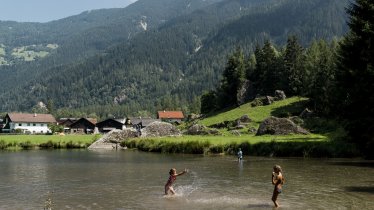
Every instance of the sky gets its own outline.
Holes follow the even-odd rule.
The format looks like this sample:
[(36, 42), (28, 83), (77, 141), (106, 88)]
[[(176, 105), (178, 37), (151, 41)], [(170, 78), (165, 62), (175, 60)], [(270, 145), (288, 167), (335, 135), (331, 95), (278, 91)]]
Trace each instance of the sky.
[(9, 20), (21, 22), (48, 22), (54, 20), (56, 20), (70, 16), (79, 14), (85, 11), (94, 9), (111, 8), (123, 8), (136, 1), (137, 0), (0, 0), (0, 20), (4, 21)]

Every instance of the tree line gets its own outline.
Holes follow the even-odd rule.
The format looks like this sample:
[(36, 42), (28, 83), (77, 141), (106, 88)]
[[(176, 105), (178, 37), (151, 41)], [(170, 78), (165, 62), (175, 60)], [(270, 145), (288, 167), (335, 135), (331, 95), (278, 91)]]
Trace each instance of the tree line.
[(252, 81), (256, 94), (265, 95), (272, 94), (277, 89), (283, 90), (290, 96), (296, 95), (308, 97), (313, 105), (314, 111), (321, 115), (339, 120), (344, 125), (347, 132), (347, 139), (358, 144), (366, 157), (374, 158), (372, 151), (374, 147), (374, 64), (374, 10), (374, 2), (367, 0), (358, 0), (347, 8), (347, 12), (350, 17), (348, 23), (350, 30), (342, 40), (334, 40), (330, 42), (323, 40), (314, 40), (308, 48), (304, 48), (300, 45), (297, 36), (290, 36), (285, 47), (274, 46), (268, 39), (262, 46), (257, 45), (254, 51), (247, 55), (239, 48), (228, 57), (220, 84), (215, 89), (205, 93), (201, 97), (201, 113), (207, 113), (228, 107), (238, 105), (237, 95), (245, 80)]

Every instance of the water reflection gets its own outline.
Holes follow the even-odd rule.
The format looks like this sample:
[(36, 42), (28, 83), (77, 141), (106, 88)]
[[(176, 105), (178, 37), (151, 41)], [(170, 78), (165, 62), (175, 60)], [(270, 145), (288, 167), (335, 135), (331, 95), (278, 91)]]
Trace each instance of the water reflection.
[[(172, 155), (145, 153), (133, 151), (96, 151), (55, 150), (47, 151), (0, 152), (0, 209), (43, 209), (46, 199), (51, 198), (54, 209), (272, 209), (273, 205), (270, 199), (272, 194), (271, 175), (273, 165), (278, 164), (282, 166), (286, 180), (283, 191), (279, 198), (282, 209), (370, 209), (374, 204), (374, 184), (369, 175), (374, 173), (374, 169), (369, 162), (353, 160), (311, 159), (292, 159), (253, 157), (246, 157), (242, 162), (238, 162), (235, 156)], [(189, 168), (189, 173), (179, 177), (175, 183), (176, 196), (163, 196), (163, 188), (168, 176), (169, 169), (173, 167), (181, 170), (185, 168)]]

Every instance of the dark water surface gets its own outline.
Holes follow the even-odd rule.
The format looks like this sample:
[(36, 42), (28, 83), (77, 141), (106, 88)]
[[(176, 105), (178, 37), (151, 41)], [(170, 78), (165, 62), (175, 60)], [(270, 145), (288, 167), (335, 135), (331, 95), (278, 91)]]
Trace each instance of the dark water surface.
[[(283, 192), (279, 197), (280, 209), (374, 209), (374, 166), (373, 162), (350, 159), (294, 159), (251, 157), (245, 157), (241, 164), (232, 156), (173, 155), (146, 153), (131, 151), (98, 151), (76, 150), (53, 150), (44, 151), (0, 152), (0, 209), (42, 209), (46, 206), (45, 202), (49, 197), (52, 201), (52, 209), (211, 209), (273, 209), (271, 198), (273, 187), (271, 183), (272, 166), (277, 163), (283, 167), (286, 180)], [(182, 170), (188, 167), (189, 173), (183, 176), (178, 177), (175, 186), (177, 195), (172, 197), (164, 197), (163, 192), (163, 187), (168, 178), (168, 171), (172, 167)]]

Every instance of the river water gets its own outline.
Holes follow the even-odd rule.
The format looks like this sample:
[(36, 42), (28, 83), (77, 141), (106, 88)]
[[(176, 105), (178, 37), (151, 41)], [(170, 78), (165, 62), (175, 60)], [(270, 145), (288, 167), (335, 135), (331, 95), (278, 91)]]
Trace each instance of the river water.
[[(0, 152), (0, 209), (41, 209), (48, 207), (55, 209), (204, 209), (274, 209), (271, 200), (273, 187), (271, 183), (272, 165), (277, 164), (282, 166), (286, 180), (283, 190), (278, 199), (282, 209), (374, 209), (374, 166), (373, 162), (348, 159), (310, 159), (286, 158), (244, 157), (243, 163), (238, 163), (234, 156), (215, 156), (155, 154), (132, 151), (98, 151), (76, 150), (56, 150), (46, 151), (34, 150), (18, 152)], [(173, 196), (163, 196), (164, 185), (168, 178), (168, 171), (173, 167), (182, 170), (188, 167), (189, 173), (178, 177), (174, 185), (177, 195)], [(52, 205), (46, 201), (52, 201)]]

